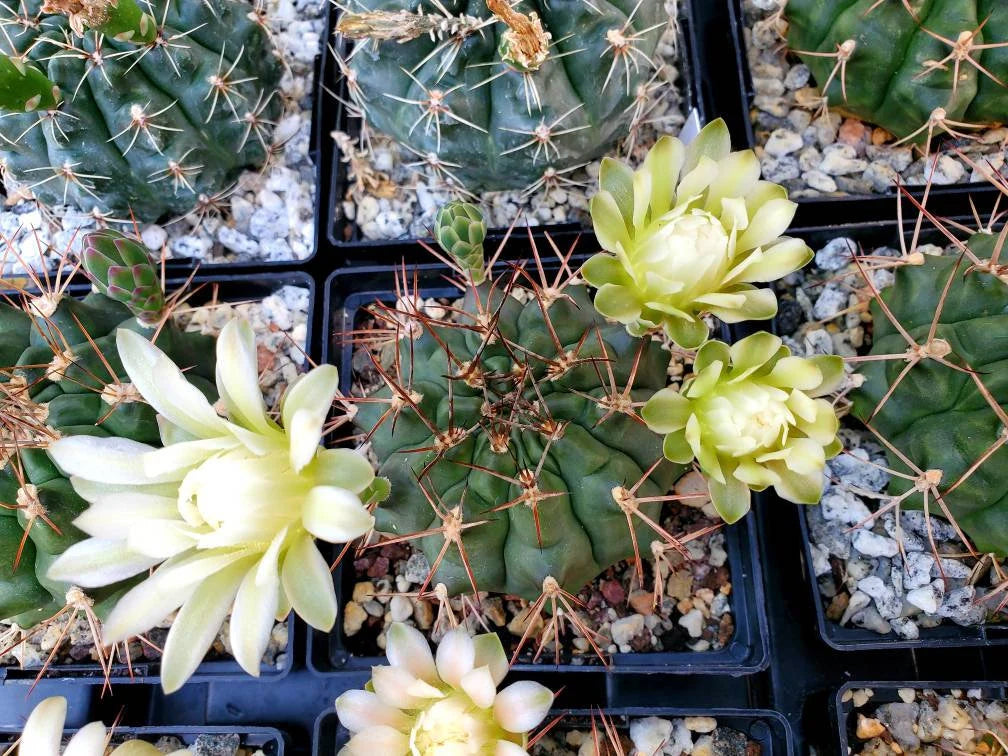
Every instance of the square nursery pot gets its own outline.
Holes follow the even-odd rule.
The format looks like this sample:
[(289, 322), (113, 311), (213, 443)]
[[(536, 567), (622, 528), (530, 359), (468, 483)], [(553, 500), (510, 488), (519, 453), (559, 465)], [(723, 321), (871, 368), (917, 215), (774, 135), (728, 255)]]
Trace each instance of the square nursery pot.
[[(763, 598), (762, 575), (757, 554), (755, 518), (750, 515), (741, 523), (723, 529), (732, 582), (731, 605), (735, 626), (734, 636), (722, 649), (699, 652), (662, 652), (614, 654), (608, 667), (592, 663), (555, 665), (551, 657), (534, 664), (519, 663), (513, 668), (525, 672), (578, 672), (702, 674), (747, 675), (763, 670), (769, 664), (767, 619)], [(352, 330), (362, 308), (376, 300), (395, 301), (395, 277), (403, 268), (383, 266), (341, 270), (333, 274), (325, 285), (325, 340), (323, 361), (339, 367), (345, 393), (349, 393), (352, 374), (352, 344), (342, 344), (341, 334)], [(385, 662), (384, 657), (357, 657), (347, 650), (341, 621), (330, 634), (309, 632), (308, 665), (321, 675), (357, 675)], [(444, 278), (450, 271), (442, 264), (425, 264), (406, 268), (418, 272), (422, 297), (448, 297), (457, 295), (459, 291), (446, 285)], [(342, 608), (353, 593), (354, 579), (353, 567), (345, 561), (333, 572), (339, 603)], [(543, 262), (548, 276), (557, 266)], [(517, 247), (514, 254), (523, 254), (527, 251)]]
[[(727, 708), (665, 708), (657, 707), (611, 708), (587, 709), (556, 709), (547, 716), (545, 724), (560, 716), (564, 718), (552, 732), (563, 731), (568, 723), (574, 724), (580, 729), (590, 728), (592, 716), (602, 713), (621, 731), (627, 731), (631, 720), (650, 717), (675, 718), (700, 716), (716, 718), (718, 725), (734, 730), (747, 737), (748, 747), (744, 753), (756, 753), (762, 756), (790, 756), (795, 753), (791, 726), (781, 714), (771, 710)], [(339, 750), (349, 739), (349, 734), (341, 725), (335, 710), (330, 710), (321, 714), (315, 723), (313, 756), (336, 756)]]
[[(265, 275), (198, 275), (192, 279), (168, 279), (165, 289), (170, 293), (185, 286), (192, 294), (187, 303), (196, 306), (212, 301), (239, 303), (261, 300), (288, 286), (304, 289), (309, 296), (305, 338), (308, 350), (312, 345), (315, 287), (313, 279), (303, 272), (278, 272)], [(68, 685), (96, 685), (104, 683), (104, 673), (98, 663), (52, 663), (40, 679)], [(245, 671), (231, 657), (204, 660), (192, 676), (189, 683), (236, 681), (250, 679)], [(159, 661), (139, 659), (130, 665), (114, 664), (110, 673), (112, 682), (126, 682), (156, 684), (160, 682)], [(281, 667), (263, 665), (260, 671), (262, 680), (281, 680), (290, 673), (293, 663), (295, 621), (292, 614), (286, 620), (288, 639), (283, 651), (284, 661)], [(40, 673), (37, 668), (22, 668), (11, 665), (0, 667), (0, 687), (10, 685), (33, 686)], [(91, 290), (88, 282), (72, 283), (68, 292), (81, 297)]]
[[(913, 640), (905, 639), (893, 632), (883, 635), (868, 629), (844, 626), (826, 616), (825, 600), (820, 591), (813, 570), (813, 558), (808, 508), (780, 500), (770, 489), (766, 494), (766, 505), (775, 508), (795, 508), (800, 521), (804, 566), (812, 596), (820, 636), (828, 646), (841, 651), (851, 651), (873, 649), (968, 647), (984, 648), (989, 647), (1008, 646), (1008, 624), (988, 624), (971, 627), (962, 627), (949, 620), (934, 628), (920, 628), (919, 638)], [(844, 237), (852, 240), (867, 254), (882, 246), (898, 249), (901, 229), (895, 222), (879, 222), (844, 226), (791, 229), (789, 235), (804, 239), (813, 250), (818, 250), (834, 239)], [(943, 247), (947, 245), (947, 240), (926, 223), (920, 237), (920, 244), (932, 243)], [(913, 236), (915, 215), (910, 215), (902, 232), (908, 240)], [(781, 328), (781, 314), (774, 322), (774, 331), (788, 337), (794, 330), (794, 326), (785, 332)], [(849, 423), (860, 431), (864, 427), (855, 419)], [(972, 218), (961, 218), (962, 222), (968, 225), (976, 223)], [(738, 337), (743, 329), (736, 329)], [(823, 274), (826, 278), (834, 273)]]
[[(187, 746), (193, 746), (200, 736), (216, 736), (239, 735), (241, 747), (260, 750), (267, 756), (285, 756), (285, 737), (278, 729), (263, 727), (190, 726), (130, 727), (117, 727), (113, 729), (113, 738), (123, 737), (155, 743), (160, 737), (173, 737), (179, 739)], [(0, 728), (0, 752), (6, 753), (7, 746), (20, 735), (20, 728)], [(64, 734), (69, 737), (76, 730), (67, 729)]]
[[(853, 745), (865, 741), (856, 735), (858, 715), (862, 714), (871, 717), (878, 705), (905, 702), (901, 694), (907, 695), (912, 692), (916, 699), (925, 691), (933, 691), (940, 696), (947, 695), (952, 691), (960, 691), (964, 696), (969, 692), (979, 692), (979, 698), (984, 701), (1005, 701), (1008, 697), (1008, 683), (1001, 681), (946, 681), (938, 682), (916, 681), (881, 682), (859, 682), (851, 681), (842, 686), (831, 701), (830, 707), (834, 715), (834, 723), (838, 756), (849, 756), (853, 751)], [(854, 692), (869, 689), (873, 694), (865, 705), (857, 706), (853, 698)]]
[[(324, 231), (330, 244), (340, 250), (342, 256), (350, 261), (364, 264), (387, 263), (402, 259), (411, 260), (425, 260), (416, 243), (417, 238), (371, 239), (364, 237), (358, 225), (345, 214), (342, 204), (350, 185), (347, 167), (339, 150), (329, 137), (331, 130), (338, 129), (356, 138), (360, 132), (360, 119), (350, 113), (346, 103), (350, 102), (346, 81), (330, 50), (323, 56), (317, 100), (325, 102), (320, 111), (323, 118), (317, 127), (320, 153), (330, 165), (330, 173), (324, 177), (327, 189), (320, 204), (325, 206)], [(696, 26), (719, 23), (719, 19), (705, 11), (710, 0), (683, 0), (679, 17), (680, 35), (679, 80), (683, 95), (683, 111), (687, 116), (694, 110), (702, 123), (717, 116), (706, 106), (712, 85), (708, 80), (699, 54), (702, 44), (697, 38)], [(536, 235), (547, 231), (555, 240), (572, 239), (585, 230), (580, 222), (533, 226)], [(333, 40), (337, 24), (342, 11), (335, 5), (330, 5), (329, 14), (328, 39)], [(507, 233), (507, 228), (489, 228), (488, 233), (488, 248), (495, 246)], [(350, 42), (342, 41), (344, 51), (349, 49)], [(516, 228), (525, 224), (519, 217)]]
[[(757, 94), (748, 60), (743, 0), (710, 0), (702, 5), (703, 11), (700, 17), (706, 19), (719, 19), (721, 33), (713, 38), (702, 39), (698, 56), (712, 76), (717, 77), (710, 106), (711, 112), (723, 116), (729, 123), (737, 148), (759, 146), (753, 122), (754, 99)], [(844, 223), (877, 221), (895, 218), (895, 199), (897, 192), (894, 188), (882, 194), (825, 194), (814, 197), (792, 198), (799, 204), (794, 224), (804, 226), (824, 226), (839, 222)], [(941, 186), (936, 183), (931, 187), (929, 205), (932, 211), (945, 216), (970, 214), (969, 198), (979, 199), (985, 196), (991, 199), (999, 192), (988, 183), (963, 183)], [(923, 195), (924, 187), (918, 185), (905, 188), (919, 198)], [(727, 60), (724, 44), (734, 49), (734, 65)]]

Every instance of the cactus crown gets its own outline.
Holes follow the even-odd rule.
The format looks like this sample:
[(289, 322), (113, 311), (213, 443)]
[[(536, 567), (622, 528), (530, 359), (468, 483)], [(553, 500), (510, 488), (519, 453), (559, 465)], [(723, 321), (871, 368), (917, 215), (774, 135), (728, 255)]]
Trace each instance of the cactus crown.
[(0, 36), (0, 106), (4, 111), (4, 131), (18, 137), (0, 142), (0, 164), (4, 165), (5, 178), (48, 204), (68, 204), (114, 218), (147, 221), (190, 213), (201, 195), (212, 197), (227, 189), (245, 167), (262, 163), (270, 154), (272, 127), (284, 107), (277, 93), (281, 69), (262, 19), (241, 0), (207, 0), (200, 2), (114, 0), (26, 0), (0, 5), (0, 26), (9, 32)]
[(1008, 5), (997, 0), (857, 0), (851, 3), (837, 3), (832, 0), (789, 0), (784, 11), (788, 22), (788, 43), (810, 68), (822, 90), (823, 106), (834, 106), (888, 130), (902, 142), (925, 143), (942, 132), (971, 139), (971, 130), (1004, 122), (1008, 113)]
[(145, 324), (152, 325), (160, 322), (166, 309), (167, 304), (158, 273), (141, 241), (111, 230), (91, 232), (85, 236), (81, 258), (86, 273), (99, 292), (125, 305)]
[(545, 594), (555, 602), (566, 600), (607, 567), (659, 542), (681, 549), (681, 544), (659, 524), (661, 503), (685, 467), (662, 459), (660, 438), (648, 430), (637, 413), (644, 400), (667, 384), (670, 355), (654, 339), (635, 339), (594, 311), (587, 288), (569, 267), (571, 252), (560, 256), (558, 273), (548, 273), (536, 251), (536, 274), (517, 264), (476, 284), (469, 263), (455, 265), (464, 299), (439, 316), (424, 310), (419, 292), (410, 290), (408, 282), (397, 306), (377, 302), (370, 311), (396, 341), (396, 354), (384, 364), (375, 359), (374, 366), (384, 386), (361, 403), (356, 421), (371, 440), (383, 474), (393, 483), (390, 499), (375, 511), (376, 529), (396, 541), (415, 540), (433, 566), (426, 586), (443, 582), (451, 593), (484, 590), (533, 598)]
[(365, 135), (371, 128), (395, 139), (451, 186), (466, 191), (524, 188), (531, 192), (607, 152), (645, 122), (649, 97), (657, 87), (653, 56), (668, 18), (662, 0), (644, 0), (628, 5), (579, 3), (553, 7), (543, 0), (530, 0), (515, 7), (506, 0), (474, 0), (453, 4), (376, 0), (363, 0), (360, 12), (344, 12), (337, 29), (347, 38), (371, 42), (346, 59), (338, 56), (353, 114), (362, 118)]
[(1008, 330), (1008, 271), (1000, 261), (1007, 237), (983, 230), (959, 245), (959, 255), (916, 257), (896, 268), (894, 285), (880, 294), (869, 276), (864, 276), (876, 296), (872, 306), (874, 337), (870, 358), (860, 369), (865, 383), (852, 395), (854, 414), (866, 423), (886, 447), (893, 473), (890, 483), (891, 506), (921, 509), (946, 515), (980, 552), (1008, 556), (1008, 484), (1003, 473), (1008, 461), (1008, 341), (1003, 336)]

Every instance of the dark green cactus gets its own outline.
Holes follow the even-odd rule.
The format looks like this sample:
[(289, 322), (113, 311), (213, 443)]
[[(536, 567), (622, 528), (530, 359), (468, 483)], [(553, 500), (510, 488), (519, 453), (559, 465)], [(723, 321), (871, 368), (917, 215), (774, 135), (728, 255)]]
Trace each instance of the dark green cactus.
[[(984, 461), (983, 457), (1007, 431), (994, 406), (984, 396), (966, 369), (973, 369), (1002, 412), (1008, 409), (1008, 288), (1003, 269), (992, 272), (971, 267), (971, 260), (948, 257), (926, 257), (923, 266), (903, 265), (896, 270), (894, 285), (880, 295), (898, 322), (918, 345), (927, 346), (929, 329), (940, 306), (941, 315), (931, 351), (963, 369), (959, 370), (927, 357), (912, 365), (891, 396), (878, 408), (886, 394), (909, 364), (905, 359), (869, 361), (860, 369), (866, 383), (853, 395), (855, 416), (869, 421), (874, 430), (923, 471), (941, 471), (937, 488), (955, 519), (980, 552), (1007, 555), (1008, 546), (1008, 445), (1002, 445)], [(888, 355), (906, 353), (910, 345), (875, 302), (872, 307), (874, 338), (871, 354)], [(999, 239), (991, 234), (975, 234), (967, 244), (980, 261), (990, 261)], [(897, 496), (913, 489), (914, 481), (892, 476), (888, 493)], [(891, 468), (915, 476), (893, 451), (888, 458)], [(917, 492), (906, 499), (904, 506), (921, 509), (924, 497)], [(930, 513), (943, 514), (931, 496)], [(949, 290), (942, 306), (941, 301), (947, 283)]]
[(548, 169), (561, 171), (585, 164), (609, 151), (635, 127), (633, 105), (641, 87), (647, 87), (654, 74), (651, 60), (668, 17), (662, 0), (584, 2), (580, 0), (528, 0), (512, 8), (502, 0), (445, 0), (449, 18), (424, 0), (364, 0), (354, 5), (367, 11), (345, 14), (338, 29), (350, 38), (370, 41), (345, 64), (351, 97), (369, 125), (403, 143), (423, 160), (435, 156), (451, 175), (463, 181), (470, 190), (492, 190), (527, 187), (542, 179)]
[[(150, 309), (131, 311), (128, 305), (97, 292), (79, 299), (52, 293), (27, 299), (24, 309), (0, 302), (0, 367), (0, 433), (0, 570), (0, 618), (15, 618), (23, 626), (30, 626), (53, 613), (53, 606), (63, 607), (68, 586), (50, 582), (43, 576), (54, 558), (85, 535), (71, 523), (88, 506), (49, 458), (45, 446), (62, 435), (81, 434), (119, 437), (145, 443), (161, 445), (156, 415), (127, 381), (117, 354), (115, 332), (124, 327), (152, 337), (155, 330), (141, 322), (135, 315), (150, 316)], [(215, 366), (213, 338), (183, 332), (169, 319), (155, 341), (179, 365), (191, 368), (186, 377), (209, 396), (215, 397), (213, 382)], [(148, 304), (158, 298), (153, 291), (136, 291), (129, 300)], [(114, 596), (123, 586), (112, 586), (93, 593), (95, 599)]]
[[(200, 195), (211, 197), (226, 189), (244, 168), (264, 162), (272, 124), (282, 111), (277, 90), (281, 69), (268, 35), (242, 0), (156, 1), (149, 3), (149, 13), (124, 0), (95, 31), (74, 0), (25, 0), (0, 6), (0, 23), (9, 33), (0, 36), (0, 105), (4, 111), (0, 158), (8, 179), (32, 190), (39, 199), (50, 204), (73, 204), (83, 209), (146, 222), (187, 213), (197, 205)], [(62, 7), (67, 15), (43, 13), (43, 8)]]
[[(396, 363), (380, 369), (387, 385), (359, 406), (358, 425), (371, 436), (380, 465), (379, 474), (392, 480), (392, 496), (376, 510), (376, 529), (395, 538), (445, 528), (416, 541), (434, 566), (443, 552), (433, 583), (443, 582), (453, 594), (478, 589), (535, 599), (549, 576), (573, 594), (611, 565), (637, 553), (648, 556), (652, 542), (669, 540), (643, 520), (659, 520), (661, 501), (685, 468), (663, 460), (661, 437), (649, 431), (638, 416), (639, 404), (667, 385), (670, 356), (655, 340), (631, 338), (623, 327), (598, 315), (584, 283), (524, 285), (522, 275), (511, 269), (494, 280), (477, 285), (460, 264), (468, 290), (460, 313), (452, 322), (416, 317), (415, 339), (400, 341)], [(472, 573), (471, 582), (456, 542), (444, 535), (458, 527)], [(398, 322), (407, 315), (378, 307), (375, 314)]]
[(969, 125), (994, 125), (1008, 120), (1008, 5), (1001, 0), (864, 0), (837, 2), (833, 0), (788, 0), (785, 12), (789, 24), (788, 43), (809, 67), (820, 87), (830, 82), (825, 94), (830, 105), (884, 128), (899, 138), (920, 142), (948, 130), (969, 133)]

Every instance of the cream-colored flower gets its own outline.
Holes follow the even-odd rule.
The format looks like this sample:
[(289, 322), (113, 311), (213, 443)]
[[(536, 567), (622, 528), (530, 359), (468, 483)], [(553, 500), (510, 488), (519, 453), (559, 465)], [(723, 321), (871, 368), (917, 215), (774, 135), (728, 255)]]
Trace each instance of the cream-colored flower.
[(726, 522), (735, 522), (750, 510), (750, 489), (760, 491), (772, 485), (784, 499), (798, 503), (817, 503), (821, 497), (825, 460), (839, 453), (838, 420), (832, 403), (820, 397), (836, 389), (845, 374), (840, 356), (794, 357), (777, 336), (761, 331), (730, 346), (718, 341), (709, 341), (697, 352), (692, 375), (683, 384), (680, 392), (671, 387), (656, 393), (642, 409), (642, 416), (652, 430), (665, 434), (664, 455), (673, 462), (686, 463), (696, 459), (707, 479), (713, 505)]
[(800, 240), (780, 236), (792, 221), (797, 205), (789, 200), (783, 187), (760, 179), (760, 162), (752, 150), (731, 152), (729, 133), (723, 120), (709, 123), (689, 146), (670, 136), (660, 138), (637, 172), (617, 160), (605, 159), (600, 172), (600, 190), (591, 201), (591, 213), (600, 246), (609, 253), (595, 254), (582, 268), (583, 277), (598, 290), (594, 304), (601, 314), (625, 324), (632, 335), (639, 336), (662, 327), (671, 339), (684, 348), (696, 348), (709, 337), (702, 315), (709, 312), (726, 322), (773, 318), (778, 308), (774, 291), (753, 284), (776, 280), (800, 268), (812, 258), (812, 251)]
[(537, 682), (519, 681), (498, 692), (497, 688), (510, 668), (499, 638), (493, 633), (473, 637), (461, 628), (450, 632), (441, 640), (435, 657), (421, 632), (397, 622), (387, 632), (387, 654), (390, 665), (374, 667), (368, 689), (347, 691), (335, 701), (341, 724), (353, 735), (339, 756), (516, 756), (527, 756), (528, 732), (540, 724), (553, 704), (553, 693)]
[(171, 693), (183, 684), (202, 660), (229, 613), (232, 653), (245, 670), (256, 676), (275, 621), (286, 617), (292, 607), (311, 626), (328, 631), (336, 621), (337, 603), (329, 567), (313, 539), (344, 543), (369, 531), (374, 521), (361, 499), (370, 497), (378, 484), (368, 460), (352, 450), (320, 448), (323, 427), (338, 388), (337, 368), (322, 364), (288, 388), (281, 407), (282, 427), (268, 415), (258, 382), (256, 345), (251, 327), (245, 321), (232, 321), (222, 330), (217, 343), (217, 388), (228, 418), (221, 417), (210, 402), (160, 349), (138, 334), (122, 329), (116, 334), (120, 359), (134, 386), (158, 413), (163, 449), (120, 438), (69, 436), (50, 446), (50, 455), (69, 477), (76, 492), (92, 505), (74, 521), (90, 538), (71, 547), (50, 567), (49, 578), (89, 588), (107, 585), (158, 568), (120, 599), (103, 624), (105, 641), (115, 643), (151, 629), (178, 608), (164, 647), (161, 684)]
[[(60, 756), (64, 725), (67, 712), (67, 702), (65, 698), (58, 696), (45, 699), (35, 707), (26, 722), (14, 753), (20, 756)], [(62, 751), (62, 756), (105, 756), (110, 736), (102, 722), (92, 722), (79, 730), (71, 737)], [(149, 743), (137, 740), (132, 740), (117, 746), (109, 756), (164, 756), (162, 752)], [(186, 749), (172, 752), (171, 756), (192, 756), (191, 751)]]

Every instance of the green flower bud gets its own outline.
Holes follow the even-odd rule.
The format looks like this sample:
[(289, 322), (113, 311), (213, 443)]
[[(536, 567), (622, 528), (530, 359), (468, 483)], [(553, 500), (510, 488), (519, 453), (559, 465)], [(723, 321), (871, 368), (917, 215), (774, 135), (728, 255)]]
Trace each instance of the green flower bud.
[(141, 241), (110, 230), (91, 232), (85, 236), (81, 257), (84, 269), (99, 292), (126, 305), (141, 322), (152, 324), (160, 322), (166, 303), (159, 274), (146, 249)]
[(435, 238), (442, 249), (458, 261), (464, 270), (468, 272), (474, 283), (482, 283), (486, 277), (485, 262), (483, 245), (488, 230), (481, 210), (473, 204), (460, 201), (454, 201), (442, 206), (436, 217), (434, 231)]
[(656, 393), (645, 405), (641, 414), (652, 431), (665, 434), (664, 451), (666, 458), (682, 464), (696, 459), (707, 478), (712, 502), (723, 519), (730, 524), (742, 518), (750, 509), (750, 489), (761, 491), (772, 485), (782, 498), (798, 503), (817, 503), (821, 497), (824, 462), (843, 448), (837, 436), (839, 424), (832, 402), (818, 398), (836, 389), (845, 376), (840, 356), (794, 357), (778, 337), (762, 331), (729, 346), (716, 340), (705, 343), (697, 353), (692, 376), (685, 381), (680, 392), (671, 387)]
[(599, 253), (586, 262), (581, 275), (598, 289), (594, 304), (600, 313), (625, 325), (635, 337), (663, 327), (670, 338), (684, 348), (696, 348), (708, 338), (708, 328), (700, 317), (707, 312), (729, 323), (774, 317), (778, 307), (773, 291), (752, 284), (774, 281), (802, 267), (812, 258), (812, 251), (800, 240), (780, 236), (788, 227), (797, 208), (780, 185), (760, 180), (760, 164), (753, 150), (732, 152), (726, 123), (718, 119), (707, 126), (688, 147), (672, 136), (660, 138), (636, 173), (617, 160), (604, 159), (600, 174), (600, 191), (591, 201), (591, 213), (599, 243), (609, 254)]

